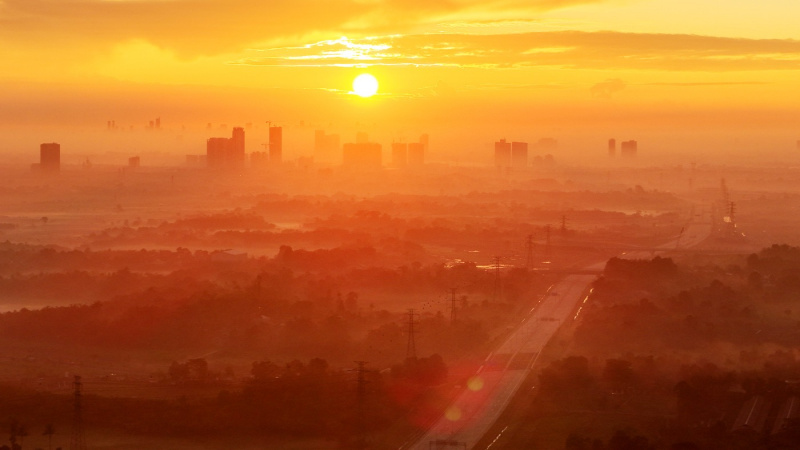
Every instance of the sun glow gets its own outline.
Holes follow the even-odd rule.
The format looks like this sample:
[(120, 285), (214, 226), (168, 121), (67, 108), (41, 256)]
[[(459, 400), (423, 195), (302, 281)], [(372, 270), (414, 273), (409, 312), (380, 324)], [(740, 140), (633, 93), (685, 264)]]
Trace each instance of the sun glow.
[(378, 83), (377, 79), (373, 76), (369, 74), (361, 74), (356, 77), (353, 82), (353, 91), (355, 94), (365, 98), (373, 96), (378, 90)]

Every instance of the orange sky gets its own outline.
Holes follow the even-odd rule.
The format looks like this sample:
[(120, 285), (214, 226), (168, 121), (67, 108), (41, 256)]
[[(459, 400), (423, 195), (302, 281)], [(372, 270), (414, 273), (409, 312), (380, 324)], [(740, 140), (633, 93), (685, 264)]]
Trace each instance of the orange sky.
[[(666, 0), (227, 0), (0, 0), (0, 74), (4, 88), (0, 93), (0, 125), (41, 123), (104, 126), (107, 119), (138, 126), (159, 115), (167, 124), (243, 123), (267, 120), (316, 124), (333, 128), (369, 123), (392, 130), (435, 129), (473, 123), (500, 134), (528, 127), (542, 135), (580, 130), (648, 130), (689, 127), (779, 128), (788, 134), (797, 127), (800, 108), (800, 30), (795, 23), (800, 14), (800, 1), (698, 0), (689, 3)], [(382, 85), (378, 96), (364, 100), (349, 93), (351, 79), (364, 70), (375, 75)]]

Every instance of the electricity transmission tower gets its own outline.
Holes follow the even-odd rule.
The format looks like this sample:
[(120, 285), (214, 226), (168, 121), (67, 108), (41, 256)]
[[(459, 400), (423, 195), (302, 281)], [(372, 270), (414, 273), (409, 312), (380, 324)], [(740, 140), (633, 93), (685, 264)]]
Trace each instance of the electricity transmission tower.
[(81, 377), (76, 375), (73, 382), (74, 390), (74, 410), (72, 432), (71, 440), (69, 448), (71, 450), (87, 450), (83, 428), (81, 393), (82, 382), (81, 381)]
[(455, 287), (450, 289), (451, 293), (451, 325), (455, 323), (457, 318), (456, 307), (456, 295), (457, 287), (456, 289)]
[(408, 309), (408, 320), (407, 324), (408, 328), (407, 332), (408, 334), (407, 349), (406, 358), (416, 359), (415, 334), (415, 328), (416, 322), (415, 317), (418, 313), (415, 313), (414, 309)]
[(365, 418), (366, 386), (367, 382), (366, 377), (366, 371), (365, 367), (367, 363), (364, 361), (356, 361), (357, 367), (357, 376), (356, 380), (357, 384), (357, 400), (356, 423), (356, 436), (355, 449), (362, 449), (366, 448), (366, 440), (365, 435), (366, 433)]

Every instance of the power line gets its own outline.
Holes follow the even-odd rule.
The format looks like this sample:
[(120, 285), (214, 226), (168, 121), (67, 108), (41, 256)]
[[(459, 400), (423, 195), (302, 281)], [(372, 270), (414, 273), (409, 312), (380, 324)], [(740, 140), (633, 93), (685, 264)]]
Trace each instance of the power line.
[(72, 435), (69, 450), (86, 450), (86, 446), (83, 427), (81, 395), (81, 388), (82, 386), (81, 377), (76, 375), (73, 382), (74, 392), (74, 409)]

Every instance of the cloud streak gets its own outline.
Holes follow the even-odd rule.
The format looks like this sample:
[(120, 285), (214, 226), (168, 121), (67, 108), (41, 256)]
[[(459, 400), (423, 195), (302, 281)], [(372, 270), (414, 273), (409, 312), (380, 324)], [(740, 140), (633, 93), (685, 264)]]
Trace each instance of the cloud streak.
[(532, 13), (585, 3), (600, 3), (608, 0), (387, 0), (225, 0), (3, 0), (0, 4), (0, 37), (10, 42), (58, 45), (64, 47), (72, 43), (95, 46), (109, 46), (125, 40), (138, 39), (188, 55), (235, 52), (253, 43), (317, 33), (353, 33), (379, 31), (384, 34), (399, 32), (419, 24), (454, 19), (463, 14), (503, 15)]
[(463, 34), (432, 34), (393, 36), (356, 40), (342, 39), (315, 43), (299, 47), (261, 49), (256, 55), (231, 62), (235, 64), (289, 66), (349, 66), (382, 65), (447, 66), (494, 68), (515, 68), (550, 66), (578, 69), (614, 69), (679, 71), (800, 70), (800, 40), (768, 40), (725, 38), (693, 35), (560, 31), (510, 34), (481, 35)]

